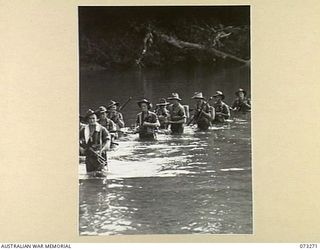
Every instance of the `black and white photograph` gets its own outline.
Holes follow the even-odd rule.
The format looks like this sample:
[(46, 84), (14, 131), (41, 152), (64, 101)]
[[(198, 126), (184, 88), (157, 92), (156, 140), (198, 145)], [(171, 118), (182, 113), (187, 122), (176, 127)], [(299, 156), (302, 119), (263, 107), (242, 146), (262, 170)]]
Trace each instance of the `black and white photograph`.
[(97, 235), (202, 234), (254, 234), (253, 201), (251, 108), (253, 109), (251, 90), (251, 26), (249, 5), (194, 6), (78, 6), (79, 95), (79, 236)]

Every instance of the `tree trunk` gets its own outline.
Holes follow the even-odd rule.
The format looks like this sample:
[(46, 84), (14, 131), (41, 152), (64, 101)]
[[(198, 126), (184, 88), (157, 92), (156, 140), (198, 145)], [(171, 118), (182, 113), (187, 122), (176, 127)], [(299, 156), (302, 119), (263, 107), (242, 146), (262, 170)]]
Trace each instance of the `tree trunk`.
[(203, 50), (211, 52), (217, 56), (220, 57), (225, 58), (229, 58), (237, 61), (242, 63), (249, 64), (250, 62), (250, 60), (246, 60), (222, 51), (216, 49), (211, 47), (209, 48), (205, 46), (200, 44), (192, 43), (180, 40), (162, 33), (157, 31), (153, 31), (154, 35), (155, 34), (163, 40), (172, 45), (181, 49), (185, 48), (189, 48)]

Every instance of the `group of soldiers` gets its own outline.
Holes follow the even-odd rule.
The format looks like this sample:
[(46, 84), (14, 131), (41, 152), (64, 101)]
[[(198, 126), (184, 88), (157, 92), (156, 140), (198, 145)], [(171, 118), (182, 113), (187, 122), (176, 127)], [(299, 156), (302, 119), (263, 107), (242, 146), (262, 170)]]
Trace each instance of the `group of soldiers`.
[[(155, 140), (158, 129), (170, 130), (172, 134), (183, 134), (185, 125), (196, 125), (200, 131), (207, 131), (212, 124), (223, 123), (230, 117), (230, 110), (237, 112), (249, 112), (251, 109), (251, 103), (247, 96), (246, 91), (241, 88), (235, 92), (236, 98), (231, 106), (228, 105), (224, 102), (225, 96), (222, 91), (216, 91), (215, 95), (207, 99), (203, 96), (202, 92), (196, 92), (192, 97), (195, 103), (194, 109), (190, 110), (194, 114), (189, 117), (189, 106), (180, 104), (182, 100), (177, 93), (172, 93), (170, 97), (166, 98), (161, 98), (155, 109), (152, 112), (152, 105), (146, 98), (136, 102), (141, 110), (137, 115), (134, 133), (138, 133), (141, 140)], [(87, 172), (91, 172), (100, 173), (107, 164), (107, 157), (106, 152), (114, 142), (118, 135), (118, 131), (125, 127), (123, 116), (119, 110), (119, 103), (111, 100), (107, 107), (101, 106), (96, 110), (89, 109), (86, 114), (85, 119), (87, 124), (80, 123), (80, 154), (86, 155), (86, 166)], [(212, 106), (209, 102), (213, 99), (214, 101)]]
[[(150, 111), (152, 106), (148, 100), (144, 99), (138, 102), (141, 112), (137, 115), (136, 130), (139, 134), (140, 139), (156, 139), (156, 131), (158, 128), (163, 129), (170, 129), (172, 134), (182, 134), (184, 130), (185, 125), (196, 125), (200, 131), (205, 131), (209, 129), (210, 125), (220, 123), (224, 123), (230, 116), (230, 110), (238, 112), (247, 112), (251, 110), (251, 105), (250, 101), (246, 96), (246, 91), (242, 89), (236, 90), (236, 98), (231, 107), (223, 101), (226, 98), (222, 91), (216, 91), (215, 95), (206, 100), (202, 93), (203, 92), (196, 92), (191, 98), (196, 101), (194, 109), (190, 110), (193, 114), (190, 118), (189, 115), (189, 110), (187, 105), (182, 105), (180, 102), (182, 101), (178, 93), (172, 93), (172, 95), (166, 99), (165, 98), (161, 98), (154, 111), (155, 112)], [(215, 103), (211, 106), (209, 102), (213, 98)], [(167, 102), (168, 99), (171, 103)]]

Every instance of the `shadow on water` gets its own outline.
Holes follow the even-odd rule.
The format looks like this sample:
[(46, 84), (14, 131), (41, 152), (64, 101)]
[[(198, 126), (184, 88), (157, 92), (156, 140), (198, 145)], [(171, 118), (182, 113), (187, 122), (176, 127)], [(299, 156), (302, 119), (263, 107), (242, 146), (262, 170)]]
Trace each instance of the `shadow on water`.
[(123, 153), (121, 147), (115, 152), (109, 156), (111, 162), (109, 179), (86, 179), (80, 180), (80, 230), (82, 235), (99, 234), (130, 234), (193, 233), (252, 233), (251, 170), (251, 158), (247, 156), (251, 148), (249, 122), (239, 124), (235, 123), (214, 129), (207, 132), (195, 132), (191, 129), (187, 130), (184, 136), (159, 135), (159, 142), (154, 144), (132, 140), (124, 141), (124, 147), (131, 149)]
[(117, 72), (104, 71), (82, 72), (80, 75), (80, 114), (84, 114), (88, 108), (96, 108), (102, 105), (106, 105), (110, 99), (115, 99), (123, 103), (127, 100), (129, 96), (133, 97), (132, 101), (123, 111), (127, 125), (129, 126), (135, 122), (136, 115), (139, 111), (135, 101), (143, 97), (145, 97), (154, 104), (158, 102), (160, 98), (169, 96), (173, 92), (178, 92), (182, 100), (182, 104), (192, 104), (191, 97), (195, 91), (203, 91), (207, 97), (214, 94), (216, 90), (220, 90), (224, 92), (226, 97), (226, 102), (230, 104), (234, 98), (234, 91), (240, 87), (246, 89), (250, 94), (250, 68), (247, 66), (228, 68), (221, 68), (217, 69), (212, 66), (184, 66), (186, 65), (160, 69), (139, 70), (133, 69)]
[[(197, 132), (194, 128), (186, 127), (184, 135), (176, 136), (159, 133), (157, 142), (142, 142), (137, 139), (137, 135), (129, 135), (120, 140), (118, 150), (109, 153), (109, 174), (107, 179), (86, 179), (84, 173), (79, 181), (80, 195), (80, 235), (142, 234), (185, 234), (190, 233), (245, 234), (252, 233), (251, 129), (251, 123), (250, 114), (234, 117), (231, 123), (216, 127), (211, 127), (208, 132)], [(191, 94), (197, 87), (186, 87)], [(237, 80), (231, 90), (241, 86)], [(162, 82), (158, 86), (153, 89), (162, 88)], [(215, 89), (215, 87), (207, 86), (207, 88)], [(205, 74), (204, 79), (209, 78)]]

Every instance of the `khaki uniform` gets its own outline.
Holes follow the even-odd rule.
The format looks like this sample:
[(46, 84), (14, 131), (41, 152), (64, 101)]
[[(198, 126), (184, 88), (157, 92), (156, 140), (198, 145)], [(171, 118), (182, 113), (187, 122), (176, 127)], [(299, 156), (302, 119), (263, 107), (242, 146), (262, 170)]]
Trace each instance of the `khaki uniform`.
[[(200, 114), (200, 115), (196, 122), (199, 129), (203, 131), (208, 130), (211, 124), (211, 119), (210, 119), (202, 114)], [(202, 104), (200, 105), (196, 105), (195, 110), (196, 110), (194, 116), (198, 118), (199, 112), (198, 110), (201, 110), (207, 113), (210, 113), (212, 109), (212, 107), (207, 103), (202, 106)]]
[(110, 132), (116, 132), (117, 130), (116, 124), (110, 119), (108, 118), (106, 119), (99, 119), (99, 121), (98, 122)]
[(216, 114), (215, 117), (214, 122), (217, 123), (226, 122), (224, 121), (230, 117), (230, 111), (228, 105), (221, 101), (220, 103), (215, 103), (213, 106), (215, 110), (216, 113), (219, 112), (224, 114), (220, 115), (218, 115)]
[(147, 113), (141, 112), (137, 115), (136, 124), (139, 128), (139, 138), (142, 139), (148, 140), (152, 140), (156, 139), (156, 129), (155, 127), (147, 126), (143, 126), (144, 122), (154, 123), (159, 122), (156, 114), (150, 111), (145, 112)]
[[(184, 107), (179, 103), (177, 105), (171, 104), (168, 109), (169, 109), (171, 119), (170, 117), (171, 122), (172, 121), (178, 121), (184, 119), (186, 119), (186, 116)], [(184, 122), (182, 123), (172, 123), (170, 127), (171, 130), (173, 134), (182, 134), (184, 130)]]
[(251, 111), (251, 103), (250, 99), (244, 98), (243, 100), (237, 99), (233, 102), (232, 107), (234, 109), (236, 109), (236, 111), (243, 112), (247, 112)]
[[(86, 159), (85, 164), (86, 162), (86, 168), (87, 172), (97, 171), (101, 171), (107, 164), (107, 162), (105, 161), (101, 161), (101, 159), (94, 152), (101, 150), (102, 148), (107, 142), (110, 138), (110, 136), (108, 132), (104, 127), (99, 124), (96, 124), (94, 130), (90, 130), (90, 129), (89, 125), (85, 125), (80, 131), (80, 146), (84, 148), (85, 150)], [(107, 159), (107, 155), (105, 150), (101, 155), (104, 159)]]
[(120, 112), (116, 111), (115, 112), (107, 113), (107, 118), (111, 119), (116, 125), (117, 129), (118, 131), (119, 129), (124, 127), (124, 121), (123, 116)]
[(167, 124), (168, 120), (169, 116), (170, 116), (169, 111), (167, 108), (162, 108), (158, 107), (155, 112), (158, 117), (160, 124), (160, 128), (163, 129), (167, 129), (168, 127), (168, 122)]

